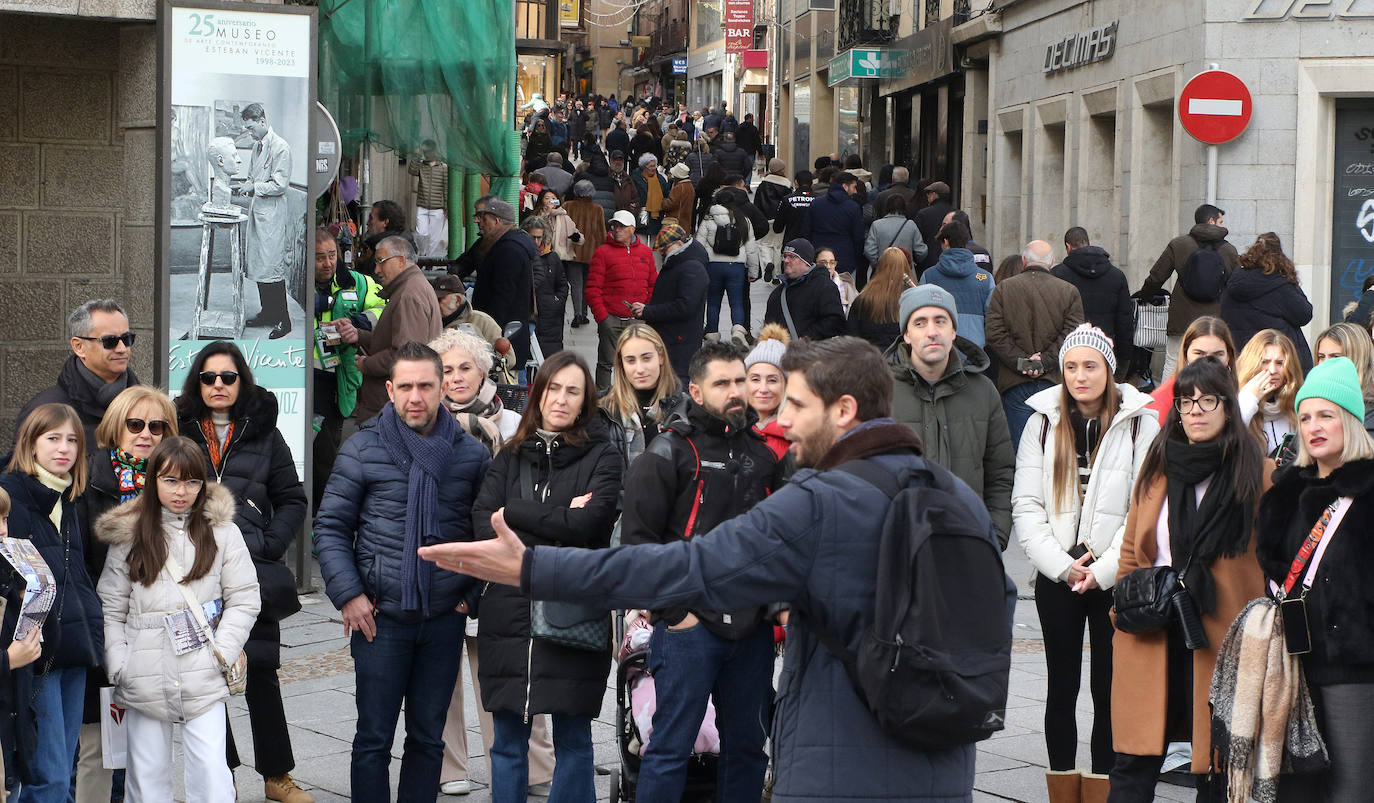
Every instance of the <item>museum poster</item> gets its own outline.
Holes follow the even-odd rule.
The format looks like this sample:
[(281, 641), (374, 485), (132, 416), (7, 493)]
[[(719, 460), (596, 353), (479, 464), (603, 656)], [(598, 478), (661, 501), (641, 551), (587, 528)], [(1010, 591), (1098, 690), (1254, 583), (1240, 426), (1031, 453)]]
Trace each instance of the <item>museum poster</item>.
[(194, 6), (169, 5), (163, 8), (163, 118), (162, 269), (168, 386), (174, 395), (180, 392), (198, 353), (212, 341), (231, 340), (240, 348), (255, 384), (272, 392), (278, 401), (277, 425), (292, 450), (300, 477), (304, 480), (310, 418), (306, 395), (313, 317), (306, 314), (309, 267), (313, 262), (308, 174), (311, 110), (314, 100), (314, 16), (299, 9), (266, 10), (260, 5), (204, 3)]

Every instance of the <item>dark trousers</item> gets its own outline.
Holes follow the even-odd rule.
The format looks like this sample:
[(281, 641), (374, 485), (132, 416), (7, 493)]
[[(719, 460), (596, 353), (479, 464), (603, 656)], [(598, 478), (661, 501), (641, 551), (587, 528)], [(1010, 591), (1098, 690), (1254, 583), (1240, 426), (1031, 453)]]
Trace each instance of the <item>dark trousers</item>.
[(319, 510), (323, 494), (342, 443), (344, 417), (340, 414), (337, 402), (337, 379), (332, 373), (312, 368), (314, 379), (314, 410), (319, 419), (319, 427), (312, 442), (312, 490), (313, 510)]
[(655, 625), (650, 645), (650, 670), (655, 680), (656, 708), (653, 718), (653, 733), (641, 764), (635, 798), (648, 801), (676, 801), (682, 798), (689, 758), (705, 714), (708, 697), (713, 698), (721, 746), (717, 772), (716, 800), (725, 801), (759, 800), (768, 761), (764, 749), (772, 697), (773, 631), (769, 623), (760, 623), (755, 632), (740, 641), (730, 641), (711, 634), (701, 623), (684, 630), (668, 630), (662, 621)]
[(351, 651), (355, 666), (357, 722), (351, 757), (351, 792), (354, 800), (390, 802), (389, 767), (397, 722), (404, 702), (405, 735), (397, 800), (433, 803), (439, 792), (443, 747), (442, 733), (453, 688), (457, 681), (465, 618), (455, 612), (446, 612), (420, 622), (404, 623), (381, 614), (376, 617), (376, 635), (370, 643), (358, 630), (352, 634)]
[[(288, 774), (294, 769), (295, 764), (276, 667), (265, 667), (249, 662), (245, 695), (254, 749), (254, 765), (257, 772), (267, 778)], [(237, 768), (241, 762), (237, 751), (232, 726), (226, 729), (227, 760), (230, 768)]]
[(1091, 648), (1090, 685), (1094, 713), (1091, 740), (1092, 773), (1109, 774), (1115, 761), (1112, 745), (1110, 700), (1111, 694), (1113, 626), (1108, 615), (1112, 602), (1111, 592), (1095, 589), (1082, 594), (1073, 591), (1068, 585), (1037, 574), (1035, 584), (1035, 598), (1043, 635), (1048, 680), (1044, 721), (1044, 727), (1050, 771), (1067, 771), (1075, 768), (1077, 745), (1076, 705), (1080, 690), (1084, 625), (1088, 628)]
[(586, 319), (588, 315), (588, 308), (585, 298), (585, 288), (588, 266), (587, 262), (569, 261), (564, 263), (571, 290), (572, 309), (573, 317)]
[[(1137, 756), (1119, 753), (1111, 773), (1108, 803), (1148, 803), (1156, 799), (1155, 792), (1165, 756)], [(1203, 775), (1194, 775), (1196, 803), (1218, 803), (1224, 799), (1225, 785), (1223, 778)]]

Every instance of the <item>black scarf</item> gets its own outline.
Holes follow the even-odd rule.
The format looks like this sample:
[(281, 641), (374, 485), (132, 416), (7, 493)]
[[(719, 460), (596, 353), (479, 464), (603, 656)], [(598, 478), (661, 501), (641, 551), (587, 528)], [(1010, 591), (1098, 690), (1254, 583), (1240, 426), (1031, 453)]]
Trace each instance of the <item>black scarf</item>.
[[(1191, 555), (1196, 555), (1184, 579), (1202, 613), (1214, 613), (1216, 606), (1216, 589), (1210, 566), (1218, 558), (1239, 556), (1248, 549), (1253, 513), (1249, 506), (1238, 502), (1235, 497), (1234, 463), (1227, 458), (1220, 443), (1195, 443), (1168, 440), (1165, 451), (1169, 511), (1168, 522), (1172, 565), (1181, 570)], [(1208, 477), (1213, 477), (1199, 506), (1196, 498), (1195, 485)]]

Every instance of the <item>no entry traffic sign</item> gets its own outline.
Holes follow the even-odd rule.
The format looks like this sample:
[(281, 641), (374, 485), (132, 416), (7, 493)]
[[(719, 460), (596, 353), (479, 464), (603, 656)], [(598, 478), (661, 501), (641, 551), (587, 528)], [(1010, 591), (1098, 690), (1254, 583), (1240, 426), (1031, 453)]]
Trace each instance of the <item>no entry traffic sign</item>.
[(1198, 141), (1210, 144), (1218, 144), (1230, 141), (1242, 133), (1250, 121), (1252, 110), (1251, 95), (1244, 82), (1232, 73), (1222, 70), (1210, 70), (1198, 74), (1187, 83), (1179, 97), (1178, 115), (1185, 130)]

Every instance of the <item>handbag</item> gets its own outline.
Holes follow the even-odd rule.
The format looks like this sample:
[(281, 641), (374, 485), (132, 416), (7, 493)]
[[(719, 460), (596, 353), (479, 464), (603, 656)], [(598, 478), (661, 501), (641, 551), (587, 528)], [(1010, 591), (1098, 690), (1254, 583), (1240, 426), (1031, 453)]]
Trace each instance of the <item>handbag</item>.
[[(1195, 622), (1200, 630), (1201, 624), (1190, 594), (1181, 580), (1190, 567), (1195, 553), (1191, 553), (1181, 572), (1171, 566), (1155, 566), (1136, 569), (1119, 580), (1113, 588), (1113, 603), (1116, 613), (1115, 625), (1117, 630), (1131, 634), (1146, 634), (1166, 628), (1177, 614), (1187, 636), (1192, 629), (1188, 625)], [(1202, 637), (1205, 647), (1205, 632)], [(1181, 594), (1184, 598), (1176, 600)]]
[(1169, 293), (1161, 292), (1148, 301), (1135, 300), (1135, 329), (1133, 340), (1135, 346), (1146, 349), (1158, 349), (1167, 347), (1167, 329), (1170, 301)]
[(278, 561), (271, 561), (254, 556), (253, 561), (258, 578), (261, 600), (261, 610), (259, 618), (279, 622), (300, 611), (302, 606), (296, 591), (296, 578), (289, 567)]
[(214, 639), (214, 634), (205, 617), (201, 604), (184, 584), (176, 580), (177, 575), (185, 576), (179, 565), (169, 552), (164, 570), (181, 593), (206, 640), (229, 690), (230, 696), (241, 696), (246, 692), (247, 679), (246, 652), (241, 650), (236, 660), (231, 663), (227, 661), (219, 649)]

